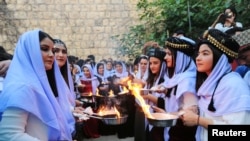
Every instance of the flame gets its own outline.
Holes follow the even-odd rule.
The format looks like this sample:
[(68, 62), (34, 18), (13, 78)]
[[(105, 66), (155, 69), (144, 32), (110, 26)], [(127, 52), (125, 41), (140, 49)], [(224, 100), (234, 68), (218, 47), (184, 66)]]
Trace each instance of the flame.
[(97, 114), (101, 116), (108, 115), (112, 115), (114, 114), (118, 117), (116, 118), (120, 118), (120, 116), (121, 116), (119, 111), (118, 111), (116, 107), (112, 107), (110, 110), (107, 106), (104, 106), (100, 107)]
[(104, 115), (105, 107), (103, 106), (101, 107), (100, 107), (97, 113), (98, 115), (103, 116)]
[(111, 89), (109, 92), (109, 97), (114, 97), (114, 93)]
[(89, 94), (91, 97), (93, 95), (91, 91)]
[(97, 89), (96, 89), (96, 96), (102, 96), (99, 94), (99, 90)]
[(114, 110), (117, 116), (117, 118), (120, 118), (120, 114), (118, 110), (117, 111), (116, 107), (114, 107)]
[(129, 90), (130, 88), (132, 91), (132, 93), (139, 102), (141, 107), (143, 111), (146, 116), (146, 117), (153, 118), (153, 116), (151, 114), (149, 108), (150, 110), (150, 105), (146, 104), (145, 100), (143, 98), (140, 93), (140, 90), (142, 86), (138, 84), (134, 83), (132, 85), (131, 81), (128, 81)]
[(120, 79), (120, 83), (124, 84), (130, 80), (130, 78), (129, 77), (125, 77), (125, 78)]
[(129, 91), (124, 85), (123, 88), (123, 92), (128, 93)]

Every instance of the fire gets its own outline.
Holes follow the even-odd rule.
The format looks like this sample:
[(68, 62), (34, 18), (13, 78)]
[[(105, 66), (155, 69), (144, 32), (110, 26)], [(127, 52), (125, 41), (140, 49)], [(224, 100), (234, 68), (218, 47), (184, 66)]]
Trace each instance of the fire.
[(91, 91), (88, 95), (88, 96), (92, 96), (93, 95)]
[(115, 106), (111, 108), (111, 109), (105, 106), (101, 106), (103, 107), (100, 107), (98, 113), (97, 114), (101, 116), (108, 115), (116, 115), (118, 119), (119, 117), (120, 119), (120, 113)]
[(96, 89), (96, 96), (102, 96), (99, 94), (99, 90), (97, 89)]
[(114, 107), (114, 110), (117, 116), (117, 118), (120, 118), (120, 114), (118, 110), (117, 111), (116, 107)]
[(128, 77), (124, 77), (126, 78), (120, 79), (120, 83), (124, 84), (124, 83), (128, 82), (130, 78)]
[(129, 91), (124, 85), (123, 87), (123, 91), (124, 93), (128, 93)]
[(143, 98), (140, 93), (141, 85), (133, 83), (132, 85), (131, 81), (128, 81), (129, 90), (130, 88), (132, 91), (132, 93), (139, 102), (141, 107), (142, 107), (142, 109), (145, 115), (150, 118), (154, 118), (153, 117), (151, 114), (149, 108), (150, 110), (150, 105), (146, 104), (145, 100)]
[(109, 92), (109, 97), (114, 97), (115, 96), (113, 91), (111, 89)]

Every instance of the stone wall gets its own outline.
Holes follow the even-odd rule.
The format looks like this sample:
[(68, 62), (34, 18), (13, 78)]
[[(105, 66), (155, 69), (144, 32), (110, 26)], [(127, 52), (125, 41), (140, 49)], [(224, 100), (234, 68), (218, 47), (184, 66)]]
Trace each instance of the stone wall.
[(114, 35), (125, 33), (128, 31), (128, 27), (138, 23), (138, 15), (136, 9), (136, 4), (138, 0), (0, 0), (0, 45), (4, 46), (8, 52), (13, 53), (18, 37), (24, 32), (33, 29), (39, 28), (53, 36), (55, 38), (59, 38), (65, 42), (69, 50), (70, 55), (78, 56), (80, 58), (85, 59), (87, 55), (91, 54), (95, 55), (97, 61), (101, 59), (110, 57), (114, 58), (120, 58), (115, 55), (115, 48), (120, 47), (110, 38)]

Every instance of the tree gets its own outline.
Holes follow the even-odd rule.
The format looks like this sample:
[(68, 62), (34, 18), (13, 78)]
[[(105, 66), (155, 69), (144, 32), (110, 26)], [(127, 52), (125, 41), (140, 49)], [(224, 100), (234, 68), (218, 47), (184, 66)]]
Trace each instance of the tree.
[(238, 12), (238, 17), (237, 21), (242, 22), (245, 28), (250, 28), (250, 18), (248, 14), (250, 7), (250, 2), (247, 0), (227, 0), (223, 1), (219, 0), (157, 0), (153, 1), (145, 0), (140, 0), (137, 4), (138, 12), (141, 12), (140, 18), (141, 24), (131, 27), (128, 33), (121, 35), (114, 36), (113, 39), (117, 41), (120, 46), (116, 51), (118, 55), (126, 56), (129, 60), (133, 60), (137, 56), (141, 54), (141, 49), (144, 43), (148, 41), (157, 41), (160, 45), (164, 45), (165, 39), (171, 35), (176, 29), (181, 29), (185, 31), (187, 36), (195, 40), (212, 24), (219, 14), (223, 12), (225, 8), (231, 5), (235, 6)]

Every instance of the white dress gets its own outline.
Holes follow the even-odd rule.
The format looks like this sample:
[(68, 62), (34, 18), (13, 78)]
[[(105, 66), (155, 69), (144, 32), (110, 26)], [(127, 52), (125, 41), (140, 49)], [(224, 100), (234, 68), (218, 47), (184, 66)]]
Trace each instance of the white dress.
[(249, 71), (245, 74), (244, 79), (250, 88), (250, 71)]
[(21, 109), (17, 108), (9, 108), (3, 113), (3, 117), (4, 117), (0, 123), (0, 141), (14, 140), (23, 141), (48, 141), (48, 136), (47, 127), (43, 122), (33, 115)]
[[(231, 125), (233, 124), (238, 125), (236, 124), (240, 125), (248, 123), (249, 125), (250, 121), (250, 112), (248, 111), (249, 112), (241, 111), (243, 112), (232, 113), (221, 116), (215, 117), (210, 116), (207, 114), (206, 114), (203, 112), (200, 113), (200, 116), (208, 118), (213, 120), (213, 124), (216, 125), (230, 124)], [(207, 129), (200, 126), (198, 126), (197, 133), (197, 141), (208, 141), (208, 131)]]

